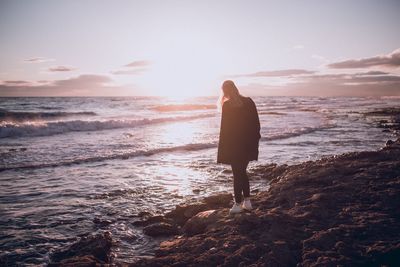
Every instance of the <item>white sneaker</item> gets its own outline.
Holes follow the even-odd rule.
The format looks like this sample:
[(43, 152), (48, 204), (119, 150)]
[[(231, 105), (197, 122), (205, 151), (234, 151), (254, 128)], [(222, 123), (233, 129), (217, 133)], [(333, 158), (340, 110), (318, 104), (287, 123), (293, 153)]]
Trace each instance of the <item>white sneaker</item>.
[(242, 203), (242, 209), (249, 210), (253, 209), (252, 208), (252, 205), (250, 201), (250, 199), (244, 199), (244, 201)]
[(238, 213), (242, 212), (242, 208), (240, 204), (236, 203), (235, 202), (233, 206), (230, 210), (229, 213), (232, 214)]

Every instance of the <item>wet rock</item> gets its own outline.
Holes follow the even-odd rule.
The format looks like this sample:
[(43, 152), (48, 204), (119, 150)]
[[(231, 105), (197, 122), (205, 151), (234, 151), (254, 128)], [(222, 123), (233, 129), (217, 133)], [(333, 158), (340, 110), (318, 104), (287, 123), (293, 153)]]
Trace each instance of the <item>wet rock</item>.
[(136, 216), (141, 217), (148, 217), (153, 215), (149, 212), (147, 211), (142, 211)]
[(181, 226), (182, 226), (191, 218), (200, 212), (212, 209), (220, 208), (224, 208), (228, 207), (232, 205), (232, 194), (228, 193), (222, 194), (214, 195), (206, 197), (200, 202), (193, 204), (183, 205), (179, 205), (175, 207), (175, 209), (165, 214), (165, 218), (174, 220), (173, 222)]
[(143, 230), (143, 231), (146, 235), (155, 237), (160, 236), (165, 236), (176, 235), (180, 233), (180, 229), (175, 225), (163, 222), (159, 222), (161, 223), (150, 224), (152, 225), (146, 226)]
[(100, 264), (106, 264), (111, 262), (111, 252), (112, 240), (110, 232), (105, 232), (101, 234), (91, 235), (83, 237), (78, 241), (74, 243), (65, 249), (56, 252), (51, 255), (51, 263), (47, 266), (97, 266)]
[(389, 146), (395, 143), (394, 141), (390, 140), (388, 140), (385, 145), (385, 146)]
[(198, 194), (202, 191), (199, 189), (194, 189), (192, 191), (194, 194)]
[(253, 189), (252, 188), (251, 193), (255, 194), (261, 191), (259, 190), (261, 189), (255, 188), (257, 189)]
[(215, 207), (228, 207), (230, 206), (233, 199), (232, 195), (231, 193), (227, 193), (225, 194), (214, 195), (206, 197), (205, 197), (203, 201), (208, 205), (208, 208)]
[(399, 137), (396, 141), (388, 140), (386, 143), (385, 148), (384, 146), (383, 150), (389, 150), (400, 149), (400, 139)]
[(198, 204), (180, 205), (176, 206), (176, 208), (165, 215), (166, 218), (170, 218), (179, 225), (182, 226), (184, 225), (186, 221), (198, 213), (207, 209), (207, 205), (204, 203), (196, 203)]
[(207, 227), (211, 227), (216, 223), (218, 219), (222, 217), (220, 212), (215, 211), (217, 210), (209, 210), (201, 212), (200, 212), (188, 220), (185, 224), (183, 228), (183, 232), (188, 235), (192, 235), (201, 233), (205, 231)]

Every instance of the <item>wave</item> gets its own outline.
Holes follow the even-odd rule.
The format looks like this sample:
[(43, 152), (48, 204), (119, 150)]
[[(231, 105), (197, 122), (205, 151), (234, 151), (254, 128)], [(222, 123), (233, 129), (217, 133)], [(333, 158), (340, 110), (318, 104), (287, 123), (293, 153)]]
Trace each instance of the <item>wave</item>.
[(59, 121), (53, 122), (33, 122), (25, 123), (1, 122), (0, 125), (0, 138), (19, 137), (27, 136), (31, 137), (36, 136), (47, 136), (59, 134), (63, 134), (69, 132), (94, 131), (124, 128), (131, 128), (144, 125), (171, 122), (184, 121), (215, 116), (215, 114), (201, 114), (199, 115), (189, 116), (167, 117), (151, 119), (127, 120), (106, 120), (102, 121), (98, 120), (87, 121), (83, 120)]
[(203, 110), (207, 110), (216, 109), (216, 105), (190, 104), (182, 104), (180, 105), (176, 104), (173, 104), (169, 105), (164, 105), (151, 107), (150, 109), (155, 110), (161, 112), (167, 112), (184, 111)]
[(142, 150), (131, 152), (111, 155), (83, 158), (76, 159), (65, 161), (50, 163), (46, 163), (34, 164), (18, 166), (9, 166), (0, 167), (0, 171), (12, 170), (19, 169), (34, 169), (41, 168), (56, 167), (73, 165), (87, 163), (91, 163), (108, 160), (121, 159), (125, 160), (131, 158), (141, 156), (150, 156), (155, 154), (172, 152), (183, 151), (194, 151), (212, 148), (216, 147), (218, 143), (191, 143), (186, 145), (171, 147), (160, 148), (149, 150)]
[(301, 135), (310, 133), (321, 130), (328, 129), (336, 127), (336, 126), (337, 125), (328, 123), (317, 127), (305, 127), (289, 132), (285, 132), (277, 134), (273, 134), (269, 136), (263, 137), (262, 136), (261, 141), (267, 141), (284, 139), (299, 136)]
[[(218, 146), (218, 142), (210, 142), (208, 143), (192, 143), (179, 146), (158, 148), (154, 149), (146, 150), (141, 150), (111, 155), (100, 156), (84, 158), (74, 159), (66, 161), (57, 162), (51, 163), (45, 163), (35, 164), (16, 166), (0, 166), (0, 171), (12, 170), (21, 169), (28, 169), (45, 168), (52, 167), (67, 166), (79, 164), (99, 162), (108, 160), (123, 159), (125, 160), (130, 158), (142, 156), (150, 156), (161, 153), (169, 153), (181, 151), (197, 151), (207, 149), (215, 148)], [(327, 124), (319, 127), (310, 127), (298, 129), (292, 132), (283, 133), (279, 134), (262, 137), (260, 141), (267, 141), (278, 140), (298, 136), (316, 131), (336, 127), (332, 124)]]
[(0, 109), (0, 121), (19, 122), (46, 120), (56, 119), (73, 116), (93, 116), (98, 115), (94, 112), (87, 111), (77, 112), (27, 112), (9, 111), (2, 109)]
[(278, 115), (280, 116), (287, 115), (287, 113), (280, 112), (270, 111), (259, 111), (258, 114), (261, 115)]

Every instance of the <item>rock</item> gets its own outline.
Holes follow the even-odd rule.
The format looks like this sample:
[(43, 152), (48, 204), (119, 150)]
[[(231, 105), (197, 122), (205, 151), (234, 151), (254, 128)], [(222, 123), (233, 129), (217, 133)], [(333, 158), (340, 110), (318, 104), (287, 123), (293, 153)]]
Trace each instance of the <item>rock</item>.
[(49, 266), (97, 266), (101, 264), (111, 263), (111, 252), (112, 240), (110, 232), (105, 232), (101, 234), (91, 235), (83, 237), (78, 241), (74, 243), (65, 249), (55, 252), (51, 256), (51, 260)]
[(388, 140), (385, 145), (385, 146), (389, 146), (395, 143), (394, 141), (390, 140)]
[(223, 208), (230, 207), (232, 203), (232, 194), (228, 193), (224, 193), (226, 194), (221, 194), (209, 196), (204, 198), (202, 202), (194, 203), (196, 204), (180, 205), (176, 205), (175, 209), (165, 214), (165, 218), (174, 220), (172, 221), (182, 227), (187, 221), (198, 213), (206, 210), (219, 208)]
[(194, 189), (191, 191), (195, 194), (199, 194), (201, 190), (199, 189)]
[(183, 232), (188, 235), (193, 235), (201, 233), (205, 231), (207, 227), (212, 227), (213, 224), (221, 217), (221, 213), (219, 213), (215, 210), (208, 210), (206, 211), (200, 212), (198, 213), (186, 222), (183, 228)]
[(233, 199), (232, 195), (231, 193), (228, 193), (224, 194), (214, 195), (206, 197), (205, 197), (203, 201), (207, 204), (209, 208), (214, 206), (217, 207), (228, 207), (230, 206)]
[(207, 209), (207, 205), (204, 203), (199, 203), (195, 204), (183, 205), (184, 206), (179, 205), (173, 210), (165, 214), (165, 218), (170, 218), (176, 223), (181, 226), (183, 226), (187, 220), (198, 213)]
[(147, 211), (142, 211), (136, 216), (141, 217), (148, 217), (153, 215), (149, 212)]
[(178, 227), (174, 225), (168, 223), (162, 222), (153, 224), (146, 226), (143, 230), (143, 231), (146, 235), (155, 237), (160, 236), (165, 236), (176, 235), (180, 233), (180, 231)]

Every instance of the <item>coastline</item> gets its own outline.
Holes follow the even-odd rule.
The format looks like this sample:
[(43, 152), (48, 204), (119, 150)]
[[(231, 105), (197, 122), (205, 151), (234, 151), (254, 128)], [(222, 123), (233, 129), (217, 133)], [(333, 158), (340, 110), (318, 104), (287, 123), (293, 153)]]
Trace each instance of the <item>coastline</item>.
[[(135, 224), (142, 226), (147, 233), (154, 236), (170, 236), (168, 240), (161, 242), (154, 258), (141, 258), (130, 266), (238, 266), (258, 265), (277, 266), (318, 266), (342, 266), (381, 265), (394, 266), (399, 264), (400, 256), (400, 214), (398, 208), (400, 201), (400, 138), (377, 151), (354, 152), (289, 166), (265, 165), (263, 172), (272, 179), (270, 190), (260, 192), (253, 197), (254, 210), (231, 216), (229, 210), (232, 199), (229, 194), (216, 195), (206, 198), (200, 203), (177, 207), (164, 216), (147, 216)], [(86, 238), (75, 244), (63, 253), (54, 255), (52, 266), (66, 266), (98, 264), (111, 264), (112, 258), (110, 254), (111, 238), (106, 233), (100, 237)]]
[[(143, 228), (143, 232), (160, 240), (160, 247), (156, 250), (155, 257), (140, 258), (128, 266), (249, 266), (333, 266), (341, 265), (346, 266), (398, 266), (400, 262), (400, 214), (397, 207), (400, 202), (400, 138), (395, 141), (388, 141), (385, 147), (377, 151), (353, 152), (288, 166), (272, 164), (257, 168), (257, 173), (271, 181), (269, 190), (259, 192), (251, 198), (255, 210), (231, 216), (228, 212), (232, 202), (232, 196), (228, 194), (210, 196), (198, 203), (177, 207), (163, 216), (155, 216), (143, 213), (140, 220), (131, 223)], [(111, 253), (112, 238), (106, 231), (105, 233), (83, 238), (61, 252), (53, 254), (51, 266), (65, 266), (120, 265)], [(398, 134), (398, 123), (380, 121), (381, 127)]]

